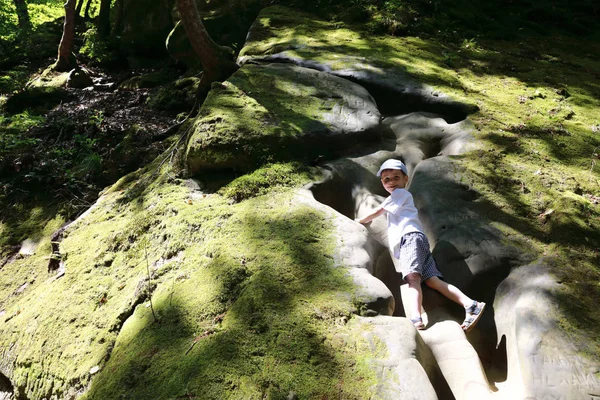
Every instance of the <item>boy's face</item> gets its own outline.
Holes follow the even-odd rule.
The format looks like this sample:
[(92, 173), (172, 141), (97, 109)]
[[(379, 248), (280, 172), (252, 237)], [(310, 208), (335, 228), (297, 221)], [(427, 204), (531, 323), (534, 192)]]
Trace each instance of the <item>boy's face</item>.
[(396, 170), (388, 169), (381, 172), (381, 181), (386, 191), (391, 194), (396, 188), (405, 188), (408, 182), (408, 176), (404, 174), (401, 170)]

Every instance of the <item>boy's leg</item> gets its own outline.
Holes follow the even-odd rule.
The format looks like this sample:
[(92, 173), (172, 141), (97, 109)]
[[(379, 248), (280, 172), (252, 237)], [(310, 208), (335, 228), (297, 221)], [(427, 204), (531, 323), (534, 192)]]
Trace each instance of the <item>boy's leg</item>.
[(466, 308), (472, 304), (473, 300), (467, 296), (459, 289), (453, 285), (449, 284), (435, 276), (433, 276), (425, 281), (425, 284), (429, 287), (439, 292), (446, 297), (455, 302), (461, 305)]
[[(410, 273), (403, 278), (408, 284), (408, 288), (407, 292), (409, 305), (408, 306), (409, 317), (412, 321), (416, 321), (421, 318), (422, 297), (421, 278), (420, 274), (416, 273)], [(413, 322), (417, 329), (423, 329), (424, 325), (422, 321), (418, 322)]]
[(461, 328), (467, 332), (471, 330), (478, 321), (485, 307), (485, 303), (472, 300), (459, 289), (453, 285), (449, 284), (435, 276), (426, 280), (425, 284), (429, 287), (439, 292), (446, 297), (455, 302), (462, 305), (466, 311), (466, 316)]

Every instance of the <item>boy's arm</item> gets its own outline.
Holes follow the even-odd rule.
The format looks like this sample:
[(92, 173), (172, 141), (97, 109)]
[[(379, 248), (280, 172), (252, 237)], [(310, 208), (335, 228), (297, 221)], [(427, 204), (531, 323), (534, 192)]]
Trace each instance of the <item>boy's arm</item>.
[(362, 224), (366, 224), (370, 222), (377, 217), (383, 214), (386, 211), (382, 208), (378, 208), (377, 210), (370, 214), (362, 218), (358, 218), (354, 220)]

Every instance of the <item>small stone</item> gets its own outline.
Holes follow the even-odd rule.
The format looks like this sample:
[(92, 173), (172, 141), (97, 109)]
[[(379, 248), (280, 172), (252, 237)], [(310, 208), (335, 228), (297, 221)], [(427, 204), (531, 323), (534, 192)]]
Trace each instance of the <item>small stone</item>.
[(99, 366), (95, 366), (91, 368), (89, 373), (92, 375), (96, 373), (100, 370), (100, 367)]
[(286, 399), (289, 400), (297, 400), (298, 398), (297, 394), (295, 392), (291, 391), (290, 391)]
[(93, 85), (93, 81), (89, 75), (86, 71), (80, 68), (76, 68), (69, 72), (67, 83), (67, 87), (73, 88), (77, 88), (82, 89)]

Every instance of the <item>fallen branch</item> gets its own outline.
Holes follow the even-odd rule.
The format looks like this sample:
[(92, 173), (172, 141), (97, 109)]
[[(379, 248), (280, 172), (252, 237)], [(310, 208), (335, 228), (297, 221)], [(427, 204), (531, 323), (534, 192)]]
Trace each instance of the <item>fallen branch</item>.
[(196, 337), (186, 352), (185, 355), (187, 355), (199, 341), (213, 334), (215, 331), (214, 329), (210, 329), (206, 331), (201, 335)]
[[(149, 286), (151, 282), (151, 277), (150, 272), (148, 258), (147, 250), (147, 246), (144, 247), (145, 252), (146, 264), (147, 267), (148, 281)], [(158, 319), (155, 313), (152, 302), (151, 297), (151, 295), (149, 295), (149, 300), (150, 306), (154, 319), (155, 322), (158, 322)]]

